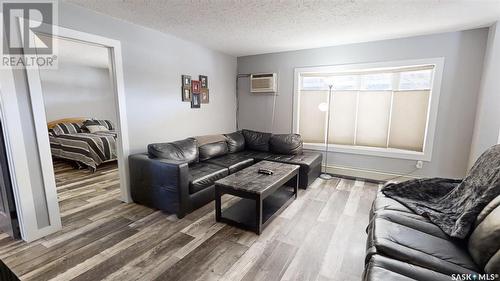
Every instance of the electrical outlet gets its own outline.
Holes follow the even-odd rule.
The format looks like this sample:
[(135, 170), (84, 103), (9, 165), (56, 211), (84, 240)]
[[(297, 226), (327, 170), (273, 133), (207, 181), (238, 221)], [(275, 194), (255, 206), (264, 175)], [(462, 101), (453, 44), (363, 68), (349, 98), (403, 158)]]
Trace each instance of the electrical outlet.
[(417, 161), (416, 163), (416, 167), (417, 169), (421, 169), (423, 166), (423, 161)]

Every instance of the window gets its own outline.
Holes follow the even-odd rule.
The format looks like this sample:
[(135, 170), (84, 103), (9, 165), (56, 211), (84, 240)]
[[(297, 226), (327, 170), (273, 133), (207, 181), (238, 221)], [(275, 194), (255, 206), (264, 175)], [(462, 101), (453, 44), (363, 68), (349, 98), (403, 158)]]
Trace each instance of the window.
[[(303, 68), (296, 69), (296, 97), (297, 105), (294, 115), (296, 131), (301, 134), (305, 143), (311, 148), (322, 148), (327, 134), (333, 151), (348, 152), (421, 160), (430, 160), (430, 147), (426, 147), (426, 141), (433, 141), (429, 137), (430, 119), (436, 116), (435, 112), (430, 112), (431, 108), (437, 109), (437, 103), (433, 108), (431, 96), (435, 95), (433, 88), (437, 66), (442, 67), (442, 60), (424, 64), (408, 62), (386, 63), (379, 64)], [(330, 107), (329, 131), (327, 131), (327, 111)], [(329, 99), (329, 86), (332, 85), (332, 93)]]

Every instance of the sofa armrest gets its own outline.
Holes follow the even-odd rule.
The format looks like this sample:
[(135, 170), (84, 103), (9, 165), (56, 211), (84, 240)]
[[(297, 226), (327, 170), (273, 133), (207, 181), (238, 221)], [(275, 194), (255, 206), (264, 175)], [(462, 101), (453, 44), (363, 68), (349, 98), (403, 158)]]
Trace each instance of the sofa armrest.
[(155, 208), (167, 211), (167, 212), (176, 213), (179, 217), (183, 217), (186, 212), (190, 208), (189, 191), (189, 168), (187, 162), (155, 158), (151, 158), (145, 154), (137, 154), (129, 156), (130, 172), (130, 182), (132, 199), (136, 202)]

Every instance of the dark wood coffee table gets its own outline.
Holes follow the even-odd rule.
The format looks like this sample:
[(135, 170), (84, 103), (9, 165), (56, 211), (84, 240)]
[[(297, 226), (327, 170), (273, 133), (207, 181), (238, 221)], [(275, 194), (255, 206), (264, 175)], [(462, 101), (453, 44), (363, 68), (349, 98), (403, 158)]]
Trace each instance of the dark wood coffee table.
[[(216, 221), (226, 223), (234, 226), (252, 231), (258, 234), (297, 197), (298, 188), (299, 166), (297, 165), (266, 161), (262, 161), (235, 173), (215, 182)], [(242, 198), (240, 200), (224, 210), (221, 209), (221, 197), (224, 193)], [(257, 171), (261, 168), (273, 170), (274, 174), (270, 175), (259, 174)]]

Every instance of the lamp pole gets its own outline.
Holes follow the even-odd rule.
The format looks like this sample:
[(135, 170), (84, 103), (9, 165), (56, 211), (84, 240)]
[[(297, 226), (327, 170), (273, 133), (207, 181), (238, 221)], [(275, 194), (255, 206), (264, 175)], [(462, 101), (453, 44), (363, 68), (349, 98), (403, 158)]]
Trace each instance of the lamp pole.
[(319, 177), (324, 180), (329, 180), (333, 178), (330, 174), (327, 173), (328, 157), (329, 140), (330, 116), (330, 112), (331, 108), (330, 103), (332, 99), (331, 97), (333, 84), (331, 82), (328, 86), (329, 88), (329, 92), (327, 102), (328, 107), (327, 114), (327, 120), (325, 144), (325, 159), (324, 170), (322, 174)]

